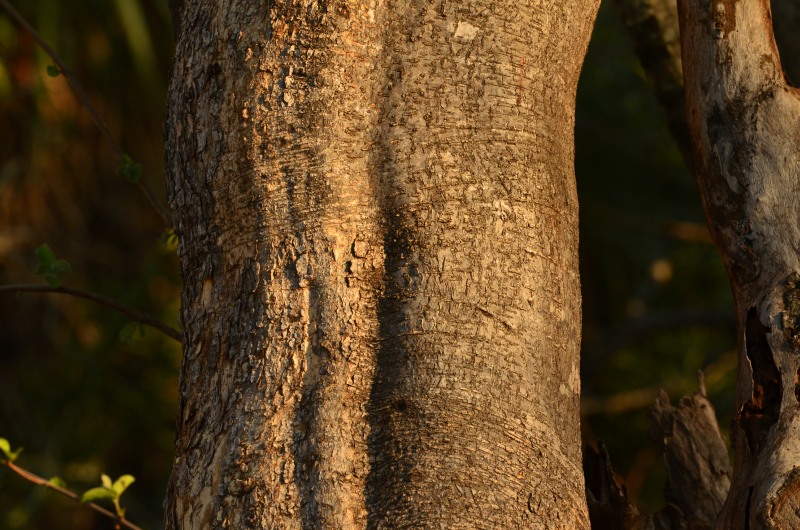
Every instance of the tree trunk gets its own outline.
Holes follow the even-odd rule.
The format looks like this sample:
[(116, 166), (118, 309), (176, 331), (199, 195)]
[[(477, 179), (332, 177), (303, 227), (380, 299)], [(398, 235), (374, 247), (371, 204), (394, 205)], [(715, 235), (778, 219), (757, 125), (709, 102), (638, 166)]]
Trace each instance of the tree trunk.
[(717, 526), (722, 529), (800, 528), (800, 406), (800, 370), (800, 259), (800, 150), (800, 101), (796, 90), (786, 85), (771, 30), (770, 10), (768, 0), (680, 0), (679, 7), (688, 117), (693, 142), (696, 169), (711, 232), (723, 255), (734, 291), (739, 333), (739, 370), (737, 386), (737, 415), (731, 430), (735, 461), (731, 490)]
[(185, 0), (180, 7), (180, 30), (170, 91), (167, 130), (169, 191), (178, 235), (184, 286), (182, 320), (185, 337), (175, 461), (167, 502), (167, 528), (588, 528), (580, 460), (579, 379), (580, 298), (577, 257), (577, 202), (573, 171), (574, 95), (598, 0), (517, 3), (507, 0), (361, 2)]

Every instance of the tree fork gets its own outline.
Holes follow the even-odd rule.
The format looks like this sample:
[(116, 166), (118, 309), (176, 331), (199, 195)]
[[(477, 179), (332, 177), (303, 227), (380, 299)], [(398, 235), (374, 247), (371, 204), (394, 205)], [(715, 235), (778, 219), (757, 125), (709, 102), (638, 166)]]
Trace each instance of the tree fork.
[(800, 528), (800, 473), (796, 472), (800, 456), (800, 418), (797, 393), (800, 308), (798, 300), (800, 221), (800, 100), (797, 91), (785, 82), (772, 32), (770, 8), (767, 0), (679, 0), (679, 11), (688, 118), (694, 149), (695, 168), (712, 237), (722, 253), (734, 291), (739, 337), (739, 368), (737, 386), (737, 415), (731, 430), (736, 463), (730, 491), (718, 523), (720, 529)]

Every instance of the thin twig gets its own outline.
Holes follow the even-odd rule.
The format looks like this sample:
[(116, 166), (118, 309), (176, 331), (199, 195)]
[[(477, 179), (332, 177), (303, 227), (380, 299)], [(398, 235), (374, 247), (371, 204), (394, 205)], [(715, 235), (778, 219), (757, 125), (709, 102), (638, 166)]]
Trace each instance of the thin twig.
[(0, 285), (0, 292), (13, 292), (17, 293), (26, 292), (38, 292), (66, 294), (86, 299), (115, 310), (130, 317), (134, 320), (152, 327), (179, 342), (183, 341), (181, 332), (167, 325), (155, 318), (134, 308), (125, 305), (117, 301), (95, 293), (79, 289), (64, 286), (56, 287), (52, 287), (48, 285), (32, 284), (15, 284), (13, 285)]
[(30, 482), (54, 491), (79, 503), (84, 504), (94, 510), (115, 521), (116, 523), (132, 530), (143, 530), (136, 525), (99, 505), (92, 502), (83, 503), (79, 495), (71, 491), (58, 486), (50, 481), (14, 464), (13, 462), (8, 461), (5, 463), (8, 468), (21, 477)]
[[(86, 93), (71, 70), (67, 68), (55, 52), (39, 34), (16, 9), (5, 0), (0, 0), (0, 6), (24, 29), (28, 32), (51, 59), (64, 76), (77, 98), (90, 114), (96, 125), (118, 159), (122, 160), (125, 154), (121, 147), (114, 138), (110, 132)], [(145, 182), (140, 178), (135, 183), (151, 204), (157, 211), (165, 225), (170, 225), (168, 212)]]

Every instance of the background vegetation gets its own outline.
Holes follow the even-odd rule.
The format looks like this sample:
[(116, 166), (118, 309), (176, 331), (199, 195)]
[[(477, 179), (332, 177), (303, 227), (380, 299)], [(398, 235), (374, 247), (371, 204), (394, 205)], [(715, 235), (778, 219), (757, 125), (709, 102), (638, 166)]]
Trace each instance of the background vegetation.
[[(583, 426), (586, 441), (604, 440), (631, 494), (646, 508), (658, 509), (663, 478), (660, 456), (647, 438), (647, 410), (662, 385), (674, 398), (697, 388), (697, 369), (704, 369), (709, 392), (725, 428), (732, 414), (735, 356), (731, 300), (724, 271), (707, 234), (695, 183), (665, 127), (663, 118), (612, 7), (604, 3), (596, 27), (578, 97), (577, 168), (581, 206), (582, 270), (584, 291)], [(98, 485), (100, 474), (132, 474), (138, 479), (124, 496), (129, 518), (144, 528), (160, 528), (162, 502), (171, 465), (180, 350), (176, 342), (152, 330), (130, 342), (119, 339), (128, 319), (89, 302), (57, 295), (0, 293), (0, 436), (26, 448), (18, 462), (44, 476), (59, 475), (77, 491)], [(174, 246), (161, 244), (165, 227), (143, 196), (117, 172), (120, 164), (62, 78), (50, 78), (45, 71), (51, 60), (0, 10), (0, 123), (0, 237), (0, 284), (35, 282), (35, 248), (44, 242), (73, 266), (63, 283), (110, 296), (177, 326), (180, 285)], [(173, 40), (169, 16), (163, 0), (87, 0), (67, 4), (56, 0), (14, 2), (78, 77), (124, 150), (144, 165), (143, 177), (164, 200), (162, 126)], [(0, 469), (0, 529), (57, 528), (110, 528), (112, 523)]]

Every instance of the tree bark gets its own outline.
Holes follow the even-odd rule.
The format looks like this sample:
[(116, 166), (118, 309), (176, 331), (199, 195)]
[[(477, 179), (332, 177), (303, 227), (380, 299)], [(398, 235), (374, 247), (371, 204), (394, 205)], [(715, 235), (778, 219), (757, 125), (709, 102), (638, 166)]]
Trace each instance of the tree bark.
[(800, 186), (800, 101), (797, 91), (786, 84), (773, 38), (769, 3), (765, 0), (680, 0), (679, 7), (689, 127), (693, 140), (696, 170), (711, 233), (724, 258), (734, 291), (739, 335), (739, 371), (737, 385), (737, 415), (731, 430), (735, 461), (731, 489), (718, 524), (719, 529), (800, 528), (800, 418), (799, 412), (800, 344)]
[(578, 445), (580, 301), (577, 256), (577, 201), (573, 170), (574, 96), (598, 1), (514, 2), (507, 0), (362, 2), (274, 1), (182, 1), (167, 125), (168, 177), (184, 281), (182, 317), (184, 348), (175, 462), (167, 500), (167, 528), (589, 528)]

